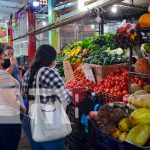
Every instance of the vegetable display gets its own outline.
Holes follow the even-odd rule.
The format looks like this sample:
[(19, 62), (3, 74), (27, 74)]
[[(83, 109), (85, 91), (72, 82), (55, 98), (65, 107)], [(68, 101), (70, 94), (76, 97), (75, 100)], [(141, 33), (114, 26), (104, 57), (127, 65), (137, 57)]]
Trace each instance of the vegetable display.
[[(109, 94), (116, 95), (120, 97), (121, 97), (128, 94), (128, 70), (125, 68), (119, 68), (121, 69), (114, 71), (116, 72), (112, 72), (108, 75), (104, 79), (100, 81), (94, 89), (94, 92), (98, 94), (106, 93)], [(144, 85), (145, 84), (144, 81), (136, 77), (133, 77), (132, 80), (133, 83), (137, 83), (140, 87)]]

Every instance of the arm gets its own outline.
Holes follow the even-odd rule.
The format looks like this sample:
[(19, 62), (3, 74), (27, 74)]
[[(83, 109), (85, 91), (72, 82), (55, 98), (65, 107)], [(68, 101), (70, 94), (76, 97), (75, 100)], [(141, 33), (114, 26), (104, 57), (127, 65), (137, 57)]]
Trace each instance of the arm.
[(66, 105), (68, 105), (71, 101), (72, 97), (65, 85), (63, 81), (58, 73), (51, 69), (49, 69), (45, 71), (44, 75), (42, 75), (41, 80), (42, 78), (42, 83), (45, 83), (46, 82), (48, 87), (51, 88), (54, 94), (54, 95), (58, 96), (59, 100)]
[(11, 64), (11, 66), (10, 67), (6, 69), (6, 73), (7, 71), (9, 74), (13, 74), (11, 73), (13, 72), (15, 63), (16, 63), (15, 58), (10, 58)]

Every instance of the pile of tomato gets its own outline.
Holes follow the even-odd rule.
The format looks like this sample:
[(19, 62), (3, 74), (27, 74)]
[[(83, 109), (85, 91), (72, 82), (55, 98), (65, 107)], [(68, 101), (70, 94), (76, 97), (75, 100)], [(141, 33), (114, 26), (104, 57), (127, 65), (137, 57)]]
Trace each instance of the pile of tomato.
[(81, 79), (83, 80), (75, 80), (66, 82), (66, 87), (70, 89), (75, 88), (88, 88), (89, 91), (93, 92), (93, 90), (96, 85), (95, 83), (86, 79)]
[[(98, 94), (106, 93), (119, 96), (120, 97), (121, 97), (128, 94), (128, 70), (125, 68), (119, 68), (121, 69), (114, 71), (116, 72), (112, 72), (108, 75), (102, 80), (94, 87), (94, 92)], [(145, 85), (144, 81), (136, 77), (133, 77), (131, 80), (132, 83), (135, 83), (141, 86), (141, 87)]]

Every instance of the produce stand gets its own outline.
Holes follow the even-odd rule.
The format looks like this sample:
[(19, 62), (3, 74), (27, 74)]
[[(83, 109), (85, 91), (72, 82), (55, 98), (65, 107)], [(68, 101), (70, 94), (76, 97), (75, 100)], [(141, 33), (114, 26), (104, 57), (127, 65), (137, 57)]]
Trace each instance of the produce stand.
[[(133, 45), (129, 45), (129, 61), (125, 64), (101, 65), (102, 62), (98, 62), (97, 60), (91, 60), (89, 61), (87, 56), (85, 63), (92, 69), (96, 81), (95, 86), (93, 83), (86, 84), (86, 81), (84, 75), (83, 77), (85, 81), (80, 83), (80, 80), (82, 80), (81, 76), (77, 79), (75, 75), (75, 82), (70, 81), (70, 82), (65, 84), (69, 87), (87, 87), (88, 93), (95, 92), (97, 97), (92, 94), (93, 110), (95, 111), (90, 112), (88, 116), (89, 120), (88, 121), (88, 131), (83, 133), (86, 137), (85, 141), (88, 143), (87, 146), (90, 150), (95, 150), (99, 149), (104, 150), (144, 150), (142, 149), (149, 150), (150, 148), (148, 142), (143, 144), (143, 143), (138, 145), (131, 137), (133, 131), (139, 127), (138, 131), (140, 135), (140, 130), (144, 130), (146, 131), (146, 128), (150, 128), (145, 124), (143, 125), (143, 129), (141, 129), (140, 123), (145, 123), (142, 121), (139, 123), (134, 124), (135, 123), (131, 121), (134, 116), (137, 120), (135, 113), (136, 113), (135, 108), (129, 106), (138, 103), (136, 100), (132, 100), (136, 102), (133, 104), (129, 99), (133, 96), (134, 98), (136, 92), (144, 92), (148, 94), (145, 90), (146, 88), (143, 89), (144, 86), (149, 83), (146, 79), (150, 79), (150, 74), (145, 74), (134, 71), (132, 59), (133, 55), (133, 49), (132, 51), (133, 46), (137, 47), (140, 52), (140, 48), (139, 44), (140, 40), (138, 38), (137, 41), (129, 41)], [(131, 127), (127, 130), (121, 128), (120, 125), (123, 121), (125, 124), (124, 119), (130, 122), (130, 121), (135, 125)], [(150, 111), (145, 104), (144, 108), (136, 108), (139, 113), (139, 116), (142, 116), (142, 109), (145, 111)], [(119, 117), (124, 110), (126, 109), (130, 109), (130, 112), (127, 113), (127, 115), (123, 116), (119, 119)], [(140, 88), (133, 92), (131, 89), (131, 85), (135, 84)], [(138, 31), (143, 32), (148, 32), (149, 27), (144, 28), (139, 28)], [(101, 108), (97, 110), (99, 111), (94, 110), (94, 104), (100, 104)], [(118, 105), (125, 105), (126, 108), (121, 110)], [(107, 133), (111, 128), (115, 130), (113, 131), (116, 135), (111, 133)], [(118, 93), (116, 94), (114, 90), (112, 92), (113, 87), (117, 87)], [(110, 126), (107, 127), (107, 124), (103, 124), (107, 119), (111, 119), (107, 122)], [(87, 124), (83, 124), (82, 132), (87, 126)], [(111, 112), (110, 108), (105, 110), (106, 105), (108, 107), (113, 107)], [(82, 92), (77, 94), (79, 98), (82, 94)], [(86, 47), (82, 47), (82, 43), (83, 42), (79, 41), (81, 45), (80, 45), (83, 49)], [(78, 107), (75, 102), (74, 104), (75, 108), (79, 108)], [(114, 106), (116, 102), (118, 106), (116, 109)], [(79, 114), (81, 121), (82, 119), (82, 114)], [(99, 113), (106, 110), (100, 116)], [(125, 91), (119, 92), (120, 88)], [(112, 82), (112, 85), (108, 84), (115, 80), (115, 82)], [(75, 70), (72, 69), (72, 72), (75, 73)], [(100, 119), (102, 121), (100, 125), (99, 123)], [(99, 58), (100, 59), (102, 58), (98, 56), (94, 56)], [(106, 115), (104, 119), (102, 115)], [(114, 119), (118, 119), (118, 120), (114, 122)], [(72, 58), (69, 58), (70, 63)], [(128, 103), (128, 106), (123, 103)], [(122, 47), (127, 46), (123, 44)], [(84, 101), (86, 104), (86, 97)], [(95, 88), (89, 88), (89, 86)], [(127, 92), (128, 89), (131, 92)], [(119, 82), (123, 85), (121, 86)], [(110, 111), (109, 115), (107, 113)], [(97, 119), (99, 115), (99, 120)], [(93, 55), (92, 59), (94, 59)], [(91, 63), (94, 62), (94, 64)], [(82, 49), (81, 52), (82, 54)], [(93, 85), (88, 84), (93, 84)], [(138, 93), (137, 96), (138, 98)]]

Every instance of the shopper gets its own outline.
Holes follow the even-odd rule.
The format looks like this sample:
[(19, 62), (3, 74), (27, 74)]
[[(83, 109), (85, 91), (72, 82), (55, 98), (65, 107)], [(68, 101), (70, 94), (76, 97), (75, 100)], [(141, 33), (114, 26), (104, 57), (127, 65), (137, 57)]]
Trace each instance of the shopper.
[(20, 86), (19, 82), (8, 73), (7, 72), (3, 70), (3, 66), (6, 65), (6, 62), (4, 61), (5, 55), (4, 49), (0, 48), (0, 149), (3, 150), (17, 150), (17, 149), (21, 134), (21, 127), (20, 114), (20, 110), (24, 113), (25, 111), (25, 107), (24, 107), (22, 98), (20, 92)]
[(20, 73), (19, 68), (17, 64), (17, 62), (14, 56), (14, 49), (12, 47), (8, 46), (5, 47), (5, 52), (7, 53), (8, 57), (6, 60), (9, 65), (10, 63), (10, 65), (11, 66), (7, 67), (8, 65), (6, 67), (8, 68), (3, 68), (5, 69), (7, 69), (5, 70), (13, 76), (13, 77), (19, 81), (20, 81)]
[(29, 115), (26, 115), (26, 117), (24, 117), (23, 123), (23, 127), (29, 139), (31, 146), (33, 150), (63, 150), (64, 148), (64, 143), (63, 139), (59, 139), (54, 141), (40, 142), (35, 142), (32, 137), (30, 122), (30, 119), (32, 114), (32, 110), (31, 105), (34, 103), (35, 99), (35, 94), (29, 94), (30, 89), (35, 89), (36, 85), (36, 76), (39, 70), (42, 68), (42, 69), (39, 80), (40, 90), (41, 88), (43, 92), (47, 89), (53, 90), (53, 93), (49, 93), (48, 95), (45, 95), (45, 93), (40, 92), (40, 98), (41, 104), (49, 104), (54, 101), (56, 100), (60, 100), (61, 102), (66, 104), (66, 106), (70, 103), (71, 99), (71, 96), (65, 86), (64, 83), (59, 75), (54, 69), (55, 66), (56, 52), (54, 48), (48, 45), (41, 45), (38, 49), (34, 60), (30, 67), (29, 71), (26, 72), (23, 78), (22, 83), (23, 92), (27, 95), (28, 95), (29, 107)]

